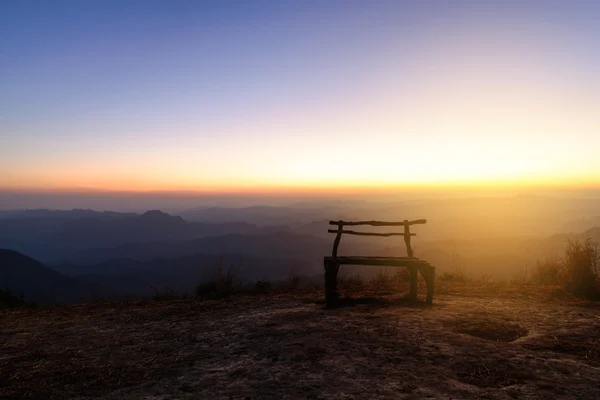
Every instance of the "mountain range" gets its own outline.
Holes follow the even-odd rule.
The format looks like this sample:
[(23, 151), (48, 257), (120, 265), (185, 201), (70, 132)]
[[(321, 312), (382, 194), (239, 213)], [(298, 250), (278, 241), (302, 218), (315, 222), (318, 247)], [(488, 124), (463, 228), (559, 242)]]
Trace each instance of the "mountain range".
[[(165, 288), (188, 293), (198, 284), (231, 265), (239, 267), (238, 276), (242, 281), (279, 280), (294, 275), (310, 276), (321, 280), (323, 256), (331, 252), (333, 236), (327, 232), (329, 219), (397, 219), (427, 217), (427, 225), (416, 227), (413, 245), (417, 256), (433, 263), (440, 272), (460, 267), (471, 273), (510, 277), (517, 271), (534, 266), (535, 262), (560, 255), (569, 238), (600, 240), (596, 203), (585, 200), (572, 202), (542, 198), (517, 197), (505, 199), (456, 199), (404, 202), (376, 205), (368, 203), (342, 203), (321, 208), (308, 204), (294, 206), (212, 207), (193, 209), (173, 215), (157, 210), (140, 213), (102, 212), (78, 209), (68, 211), (40, 210), (0, 211), (0, 249), (4, 249), (0, 261), (0, 289), (10, 289), (40, 303), (75, 302), (97, 297), (108, 298), (148, 296)], [(402, 239), (344, 236), (339, 247), (340, 254), (357, 255), (405, 255)], [(342, 273), (372, 273), (374, 269), (344, 268)]]

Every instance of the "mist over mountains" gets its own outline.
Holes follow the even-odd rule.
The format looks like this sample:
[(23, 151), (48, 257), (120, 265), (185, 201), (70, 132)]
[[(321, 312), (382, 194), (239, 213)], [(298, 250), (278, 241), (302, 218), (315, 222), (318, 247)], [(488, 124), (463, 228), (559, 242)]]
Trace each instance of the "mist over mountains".
[(260, 231), (260, 227), (242, 222), (228, 223), (190, 223), (177, 216), (172, 216), (157, 210), (151, 211), (141, 214), (95, 212), (90, 210), (56, 211), (39, 210), (13, 214), (0, 220), (0, 247), (13, 248), (48, 262), (56, 262), (70, 259), (83, 250), (97, 248), (108, 248), (130, 244), (152, 242), (168, 242), (235, 233), (256, 233)]
[[(570, 199), (529, 196), (514, 197), (419, 200), (378, 203), (358, 201), (318, 203), (310, 202), (293, 203), (283, 206), (265, 205), (229, 207), (204, 206), (168, 213), (154, 209), (143, 213), (84, 210), (13, 210), (0, 212), (0, 249), (12, 250), (3, 254), (0, 263), (3, 273), (0, 288), (7, 288), (43, 303), (85, 301), (91, 293), (99, 297), (149, 296), (158, 288), (190, 293), (198, 283), (210, 278), (219, 269), (234, 265), (239, 266), (239, 278), (246, 282), (260, 280), (283, 280), (293, 275), (321, 280), (322, 257), (330, 253), (333, 239), (327, 232), (329, 219), (361, 220), (368, 219), (395, 220), (427, 218), (428, 223), (416, 229), (414, 244), (416, 255), (431, 262), (441, 271), (455, 268), (457, 262), (474, 274), (486, 273), (503, 277), (560, 253), (568, 238), (600, 240), (600, 202), (593, 199)], [(403, 255), (404, 248), (397, 239), (354, 237), (345, 235), (340, 246), (340, 254), (385, 255)], [(344, 268), (344, 273), (372, 273), (374, 268)], [(44, 287), (41, 282), (54, 282)]]

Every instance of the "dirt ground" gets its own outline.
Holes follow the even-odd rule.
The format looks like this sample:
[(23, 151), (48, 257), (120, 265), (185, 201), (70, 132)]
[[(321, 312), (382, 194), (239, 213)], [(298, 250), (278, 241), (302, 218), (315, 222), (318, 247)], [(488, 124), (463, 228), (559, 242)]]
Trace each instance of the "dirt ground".
[(600, 398), (600, 305), (548, 297), (548, 291), (438, 283), (433, 307), (407, 303), (396, 290), (376, 291), (361, 289), (342, 291), (354, 298), (339, 309), (324, 310), (321, 291), (231, 297), (220, 301), (177, 300), (134, 303), (107, 303), (33, 310), (0, 310), (0, 398), (205, 399), (358, 399), (479, 398), (498, 399), (521, 398)]

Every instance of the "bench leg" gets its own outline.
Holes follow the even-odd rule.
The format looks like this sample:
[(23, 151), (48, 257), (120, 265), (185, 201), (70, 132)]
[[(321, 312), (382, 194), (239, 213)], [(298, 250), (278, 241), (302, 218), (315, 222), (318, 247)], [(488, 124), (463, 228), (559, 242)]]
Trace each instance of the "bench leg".
[(429, 266), (419, 268), (425, 280), (427, 287), (427, 293), (426, 302), (428, 305), (432, 305), (434, 290), (434, 285), (435, 267)]
[(417, 291), (418, 269), (415, 267), (409, 267), (410, 277), (410, 299), (413, 301), (417, 300)]
[(333, 307), (337, 304), (339, 297), (337, 290), (337, 277), (339, 268), (339, 264), (332, 261), (324, 261), (325, 275), (325, 293), (326, 307), (329, 308)]

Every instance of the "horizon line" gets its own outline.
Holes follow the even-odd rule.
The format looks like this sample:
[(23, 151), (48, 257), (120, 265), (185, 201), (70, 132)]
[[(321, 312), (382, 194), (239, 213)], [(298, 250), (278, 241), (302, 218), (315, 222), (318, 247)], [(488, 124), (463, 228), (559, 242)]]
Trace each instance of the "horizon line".
[(255, 187), (245, 186), (241, 187), (171, 188), (162, 189), (158, 188), (141, 189), (137, 188), (68, 187), (0, 187), (0, 193), (5, 194), (141, 194), (217, 195), (303, 195), (307, 194), (320, 195), (353, 194), (367, 194), (366, 191), (376, 194), (397, 194), (409, 192), (461, 191), (466, 190), (482, 191), (507, 190), (520, 190), (524, 189), (537, 190), (600, 190), (600, 183), (566, 183), (544, 182), (528, 183), (522, 182), (484, 183), (466, 182), (464, 183), (410, 184), (376, 185), (317, 185), (313, 186), (303, 185), (288, 186), (278, 185)]

